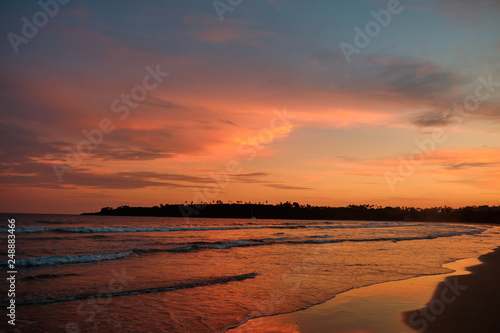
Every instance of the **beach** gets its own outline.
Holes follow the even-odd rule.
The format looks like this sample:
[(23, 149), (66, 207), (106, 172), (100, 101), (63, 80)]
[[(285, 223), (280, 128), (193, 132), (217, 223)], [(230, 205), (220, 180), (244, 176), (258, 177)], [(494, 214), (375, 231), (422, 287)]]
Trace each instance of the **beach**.
[(413, 332), (404, 322), (402, 313), (422, 308), (430, 301), (437, 285), (450, 273), (468, 273), (464, 268), (478, 264), (477, 256), (497, 246), (500, 240), (500, 228), (496, 226), (446, 223), (239, 219), (192, 219), (188, 221), (181, 218), (59, 215), (19, 215), (15, 216), (17, 245), (21, 250), (16, 258), (16, 327), (24, 332), (221, 332), (235, 330), (253, 332), (340, 332)]
[[(462, 259), (442, 266), (454, 271), (452, 273), (417, 277), (406, 280), (382, 283), (354, 289), (338, 295), (333, 299), (307, 309), (288, 314), (253, 319), (238, 327), (227, 332), (231, 333), (257, 332), (276, 333), (280, 332), (307, 333), (391, 333), (424, 332), (435, 333), (458, 332), (500, 332), (500, 324), (496, 317), (500, 307), (500, 287), (498, 283), (498, 277), (500, 273), (500, 247), (476, 258)], [(427, 305), (419, 309), (407, 310), (418, 303)]]
[[(405, 313), (405, 318), (412, 326), (416, 326), (420, 332), (436, 333), (441, 332), (500, 332), (500, 322), (497, 317), (500, 310), (500, 247), (479, 257), (481, 263), (467, 269), (471, 274), (447, 278), (437, 286), (432, 298), (425, 308)], [(420, 314), (427, 313), (425, 317)]]

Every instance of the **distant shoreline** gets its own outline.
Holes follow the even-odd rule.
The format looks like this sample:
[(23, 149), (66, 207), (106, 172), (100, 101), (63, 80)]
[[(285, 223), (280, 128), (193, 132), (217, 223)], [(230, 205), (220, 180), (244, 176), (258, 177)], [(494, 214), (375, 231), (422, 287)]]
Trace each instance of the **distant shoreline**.
[(460, 208), (440, 207), (431, 208), (397, 207), (385, 207), (369, 205), (350, 205), (346, 207), (336, 207), (301, 205), (297, 203), (286, 202), (274, 205), (269, 204), (235, 203), (219, 203), (199, 205), (170, 204), (150, 207), (139, 207), (121, 206), (116, 208), (108, 207), (102, 208), (100, 212), (80, 214), (84, 215), (125, 216), (136, 216), (202, 218), (283, 219), (298, 220), (349, 220), (382, 221), (431, 222), (455, 222), (500, 224), (500, 206), (469, 206)]

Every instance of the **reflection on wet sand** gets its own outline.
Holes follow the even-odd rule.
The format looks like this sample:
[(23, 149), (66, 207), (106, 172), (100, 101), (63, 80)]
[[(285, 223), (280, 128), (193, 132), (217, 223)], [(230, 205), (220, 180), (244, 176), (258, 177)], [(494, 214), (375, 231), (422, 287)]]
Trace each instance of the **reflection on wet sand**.
[(231, 333), (262, 332), (268, 333), (275, 332), (302, 333), (405, 333), (416, 332), (405, 324), (401, 313), (424, 306), (432, 297), (437, 285), (449, 276), (471, 274), (465, 268), (482, 263), (476, 258), (470, 258), (443, 265), (445, 267), (455, 271), (447, 274), (425, 276), (404, 280), (378, 284), (350, 290), (337, 296), (331, 300), (304, 310), (292, 313), (253, 319), (238, 327), (227, 331)]

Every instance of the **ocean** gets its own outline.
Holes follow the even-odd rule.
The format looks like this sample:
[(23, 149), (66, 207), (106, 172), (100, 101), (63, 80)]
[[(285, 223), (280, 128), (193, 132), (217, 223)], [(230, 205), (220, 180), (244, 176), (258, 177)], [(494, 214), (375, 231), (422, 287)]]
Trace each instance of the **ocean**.
[[(321, 303), (347, 290), (382, 282), (406, 279), (417, 276), (450, 272), (442, 264), (463, 258), (476, 257), (479, 253), (499, 245), (500, 227), (476, 224), (400, 222), (231, 219), (186, 219), (182, 218), (1, 214), (5, 222), (0, 233), (4, 272), (7, 272), (7, 219), (16, 219), (16, 329), (1, 320), (0, 329), (14, 332), (223, 332), (252, 318), (296, 311)], [(2, 309), (7, 305), (7, 293), (3, 293)], [(8, 282), (4, 280), (2, 290), (8, 290)]]

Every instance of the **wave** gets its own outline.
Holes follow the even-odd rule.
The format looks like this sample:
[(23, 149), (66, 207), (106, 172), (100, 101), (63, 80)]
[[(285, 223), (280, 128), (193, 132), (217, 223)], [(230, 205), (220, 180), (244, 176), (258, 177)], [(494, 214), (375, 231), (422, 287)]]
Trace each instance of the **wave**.
[(332, 225), (327, 222), (324, 223), (328, 225), (299, 225), (286, 223), (282, 225), (278, 225), (268, 226), (269, 228), (282, 229), (296, 229), (305, 228), (328, 229), (353, 229), (376, 228), (384, 228), (416, 226), (421, 226), (424, 224), (410, 224), (412, 225), (402, 223), (394, 222), (372, 222), (361, 224), (350, 225), (342, 224)]
[(57, 256), (50, 256), (30, 258), (16, 259), (16, 265), (23, 267), (29, 267), (51, 265), (56, 265), (76, 263), (84, 263), (101, 261), (106, 260), (110, 260), (119, 259), (127, 257), (133, 253), (133, 251), (123, 251), (125, 252), (84, 255)]
[(68, 222), (60, 221), (54, 221), (38, 220), (40, 221), (36, 221), (36, 223), (45, 224), (65, 224)]
[[(56, 232), (79, 233), (112, 233), (135, 232), (158, 232), (181, 231), (198, 231), (221, 230), (255, 229), (261, 229), (265, 226), (260, 226), (258, 227), (76, 227), (68, 228), (46, 227), (22, 227), (16, 228), (16, 232), (23, 233), (30, 233), (50, 231)], [(7, 232), (7, 228), (0, 228), (0, 232)]]
[(413, 237), (389, 237), (373, 238), (351, 239), (347, 238), (343, 239), (331, 239), (329, 235), (315, 236), (309, 236), (308, 239), (301, 239), (295, 240), (284, 237), (280, 238), (250, 239), (228, 241), (206, 242), (199, 242), (185, 243), (184, 246), (171, 248), (159, 248), (135, 249), (132, 251), (136, 253), (163, 252), (192, 252), (204, 250), (217, 250), (241, 247), (250, 247), (282, 244), (287, 245), (312, 244), (332, 244), (346, 242), (394, 242), (418, 240), (428, 240), (443, 237), (451, 237), (463, 235), (472, 235), (481, 233), (485, 230), (473, 230), (475, 231), (457, 232), (453, 232), (442, 234)]
[[(135, 232), (161, 232), (184, 231), (238, 230), (259, 229), (338, 229), (382, 228), (389, 228), (394, 227), (409, 226), (408, 224), (394, 223), (365, 223), (367, 224), (351, 225), (293, 225), (289, 224), (279, 225), (240, 226), (224, 226), (202, 227), (105, 227), (70, 227), (66, 228), (62, 227), (20, 227), (16, 229), (16, 232), (23, 233), (30, 233), (50, 231), (54, 232), (77, 233), (112, 233)], [(0, 228), (0, 232), (7, 232), (7, 228)], [(422, 226), (420, 225), (410, 225), (413, 226)]]
[(299, 239), (290, 239), (286, 237), (255, 239), (243, 239), (227, 241), (222, 241), (210, 242), (204, 241), (185, 243), (179, 243), (161, 244), (177, 247), (138, 248), (116, 253), (109, 253), (82, 255), (52, 256), (17, 259), (16, 264), (23, 267), (50, 266), (65, 264), (97, 262), (107, 260), (114, 260), (128, 257), (134, 253), (139, 254), (159, 252), (192, 252), (206, 250), (221, 250), (240, 247), (248, 247), (278, 245), (321, 244), (332, 244), (346, 242), (382, 242), (387, 241), (394, 242), (433, 239), (444, 237), (451, 237), (465, 235), (471, 235), (480, 234), (487, 229), (475, 229), (466, 231), (442, 233), (433, 235), (401, 237), (361, 238), (351, 238), (333, 239), (328, 235), (314, 235)]
[(48, 279), (53, 278), (63, 277), (70, 276), (78, 276), (81, 274), (73, 273), (68, 273), (64, 274), (45, 274), (30, 276), (25, 277), (20, 280), (23, 281), (35, 281)]
[[(205, 286), (208, 286), (246, 280), (247, 279), (252, 279), (259, 275), (258, 273), (254, 272), (245, 274), (229, 276), (224, 276), (195, 281), (190, 281), (178, 284), (144, 289), (140, 289), (117, 292), (111, 292), (105, 295), (99, 294), (86, 294), (63, 297), (28, 300), (20, 300), (16, 301), (16, 305), (20, 306), (23, 305), (29, 305), (44, 304), (66, 302), (71, 301), (96, 299), (100, 297), (105, 297), (107, 298), (128, 296), (146, 294), (152, 293), (173, 291), (183, 289), (187, 289)], [(6, 303), (1, 305), (5, 307)]]

